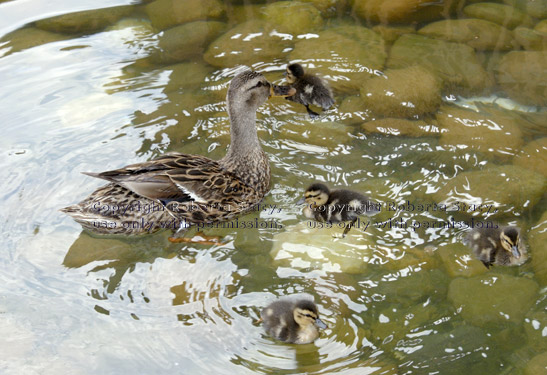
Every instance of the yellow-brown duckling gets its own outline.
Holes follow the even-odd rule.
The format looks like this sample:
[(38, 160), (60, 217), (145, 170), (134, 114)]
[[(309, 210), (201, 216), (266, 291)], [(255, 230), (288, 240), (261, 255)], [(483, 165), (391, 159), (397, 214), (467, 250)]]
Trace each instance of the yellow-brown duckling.
[(337, 223), (347, 221), (351, 222), (345, 229), (342, 236), (344, 237), (361, 215), (374, 215), (380, 211), (379, 204), (373, 202), (367, 197), (359, 193), (350, 190), (342, 189), (331, 190), (325, 185), (321, 183), (314, 183), (306, 189), (304, 196), (296, 204), (306, 203), (303, 212), (306, 217), (312, 219), (329, 223)]
[(300, 344), (305, 344), (313, 342), (319, 335), (319, 329), (323, 329), (327, 328), (326, 324), (321, 321), (318, 316), (318, 310), (314, 302), (310, 300), (302, 298), (298, 299), (290, 297), (286, 297), (272, 303), (261, 311), (261, 319), (268, 334), (276, 339), (289, 343)]
[(477, 228), (468, 233), (466, 240), (467, 244), (472, 250), (475, 256), (488, 268), (493, 264), (511, 266), (523, 264), (527, 259), (526, 249), (520, 238), (520, 231), (518, 227), (511, 226), (500, 228)]
[(320, 115), (309, 108), (309, 105), (318, 106), (325, 110), (331, 107), (334, 103), (332, 91), (326, 81), (316, 75), (310, 74), (306, 74), (303, 67), (299, 64), (294, 63), (287, 66), (286, 73), (286, 79), (290, 86), (296, 89), (296, 94), (287, 98), (287, 100), (293, 101), (304, 105), (308, 113), (313, 120)]

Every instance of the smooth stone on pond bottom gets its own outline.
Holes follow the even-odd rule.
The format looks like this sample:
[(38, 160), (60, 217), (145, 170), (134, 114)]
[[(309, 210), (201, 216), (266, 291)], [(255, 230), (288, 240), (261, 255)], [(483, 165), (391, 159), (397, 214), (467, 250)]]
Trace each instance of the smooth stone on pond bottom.
[(382, 0), (353, 0), (353, 5), (352, 12), (368, 22), (392, 23), (407, 24), (414, 22), (425, 22), (446, 17), (457, 5), (459, 1), (437, 2), (433, 2), (426, 0), (392, 0), (388, 1)]
[(162, 63), (180, 61), (195, 57), (201, 56), (211, 41), (218, 37), (226, 28), (226, 24), (222, 22), (212, 21), (196, 21), (174, 27), (165, 31), (160, 35), (158, 43), (159, 50), (151, 54), (150, 58), (154, 61)]
[(479, 3), (467, 5), (463, 10), (464, 14), (468, 17), (473, 18), (477, 18), (487, 20), (506, 27), (510, 29), (513, 29), (518, 26), (529, 26), (533, 25), (533, 19), (523, 12), (511, 6), (489, 2), (485, 2), (483, 3)]
[(513, 164), (520, 167), (529, 169), (542, 174), (547, 177), (547, 137), (543, 137), (532, 141), (525, 145), (519, 153), (513, 158)]
[(437, 77), (424, 68), (419, 66), (410, 66), (410, 67), (399, 69), (389, 69), (385, 71), (383, 76), (374, 77), (365, 83), (360, 91), (361, 97), (366, 107), (372, 110), (373, 113), (383, 117), (397, 117), (404, 118), (418, 116), (436, 111), (441, 103), (441, 86)]
[(547, 32), (534, 30), (524, 27), (517, 27), (513, 32), (515, 39), (524, 49), (529, 50), (547, 50)]
[[(284, 139), (289, 139), (300, 143), (326, 147), (330, 149), (337, 147), (341, 144), (347, 144), (351, 140), (350, 135), (353, 129), (351, 126), (335, 122), (322, 122), (314, 122), (312, 129), (307, 123), (297, 123), (287, 122), (281, 128), (280, 126), (279, 135)], [(303, 115), (307, 116), (304, 109)]]
[(453, 42), (464, 43), (478, 50), (491, 50), (502, 51), (515, 49), (517, 45), (510, 30), (495, 23), (489, 21), (478, 19), (458, 19), (456, 20), (444, 20), (431, 23), (418, 30), (418, 34), (424, 35), (433, 38), (441, 39)]
[(182, 89), (195, 88), (205, 83), (206, 78), (213, 70), (212, 68), (202, 63), (188, 62), (184, 62), (164, 67), (160, 71), (170, 72), (168, 82), (165, 87), (165, 92), (173, 91)]
[(513, 99), (524, 104), (528, 105), (547, 106), (547, 51), (514, 51), (505, 55), (501, 60), (497, 68), (496, 79), (501, 88)]
[(493, 110), (480, 112), (452, 106), (448, 105), (442, 105), (436, 116), (441, 133), (440, 144), (449, 146), (470, 148), (485, 153), (490, 153), (494, 156), (500, 159), (508, 159), (517, 154), (524, 143), (519, 121), (509, 112), (497, 111)]
[(469, 93), (481, 93), (492, 86), (493, 82), (477, 58), (474, 49), (464, 44), (454, 43), (413, 34), (406, 34), (397, 39), (391, 49), (387, 64), (388, 68), (401, 68), (418, 64), (435, 73), (443, 82), (445, 88), (458, 92)]
[(119, 19), (132, 13), (135, 8), (132, 6), (119, 6), (115, 7), (105, 8), (69, 13), (37, 21), (36, 26), (41, 29), (54, 32), (73, 33), (91, 33), (102, 29), (118, 21)]
[(534, 31), (542, 33), (547, 33), (547, 19), (544, 19), (536, 24), (534, 27)]
[(547, 2), (540, 0), (501, 0), (506, 4), (511, 5), (520, 10), (524, 12), (532, 17), (539, 19), (547, 18)]
[(295, 36), (316, 31), (323, 26), (323, 20), (318, 9), (311, 4), (295, 1), (279, 1), (267, 5), (263, 11), (263, 16), (265, 20), (273, 25), (278, 32), (291, 34)]
[(157, 0), (146, 5), (145, 10), (153, 25), (155, 27), (161, 30), (168, 28), (172, 26), (189, 22), (200, 20), (208, 20), (218, 18), (223, 15), (225, 9), (223, 3), (218, 0), (202, 0), (198, 1), (190, 0)]
[(387, 45), (391, 45), (401, 36), (405, 34), (413, 34), (416, 30), (414, 26), (408, 26), (384, 25), (380, 24), (372, 27), (372, 30), (376, 32), (381, 35)]
[(526, 315), (524, 323), (524, 329), (528, 340), (528, 344), (533, 347), (537, 350), (547, 350), (547, 312), (545, 311), (545, 307), (539, 303), (534, 307), (533, 311), (531, 311)]
[(370, 110), (365, 107), (363, 102), (360, 96), (356, 95), (352, 95), (344, 98), (342, 102), (338, 105), (338, 113), (344, 123), (353, 124), (358, 124), (370, 118), (371, 116)]
[(488, 273), (488, 274), (466, 278), (453, 279), (448, 288), (448, 299), (465, 320), (477, 326), (483, 326), (491, 324), (516, 323), (521, 323), (528, 312), (533, 305), (538, 291), (538, 285), (530, 279), (502, 274), (496, 274)]
[(0, 40), (0, 56), (2, 56), (2, 49), (8, 49), (3, 54), (6, 55), (45, 44), (68, 39), (72, 37), (67, 35), (43, 30), (32, 27), (28, 27), (26, 28), (18, 29), (3, 36)]
[(386, 58), (386, 53), (384, 43), (380, 35), (365, 27), (351, 25), (334, 27), (328, 30), (317, 33), (318, 38), (311, 38), (298, 41), (290, 55), (290, 61), (297, 61), (308, 62), (314, 65), (310, 72), (321, 75), (328, 79), (333, 90), (337, 93), (356, 93), (368, 79), (375, 75), (375, 70), (382, 69)]
[[(491, 212), (497, 210), (496, 217), (530, 210), (543, 197), (546, 179), (541, 175), (526, 169), (509, 165), (503, 166), (494, 166), (479, 170), (460, 173), (449, 181), (432, 195), (435, 201), (445, 203), (449, 205), (464, 203), (468, 205), (475, 204), (492, 204)], [(477, 215), (482, 212), (478, 211), (462, 211), (468, 215)], [(482, 210), (486, 211), (489, 208), (483, 207)]]
[(383, 119), (375, 120), (363, 123), (360, 128), (367, 133), (377, 133), (389, 135), (419, 137), (431, 135), (439, 135), (440, 131), (439, 127), (433, 121), (411, 120), (396, 118), (385, 118)]
[(313, 6), (319, 10), (322, 16), (326, 18), (335, 16), (340, 14), (345, 11), (347, 6), (348, 0), (301, 0), (302, 2), (307, 3), (313, 4)]
[(440, 245), (437, 251), (448, 274), (452, 277), (470, 277), (482, 274), (488, 271), (482, 262), (475, 258), (472, 253), (471, 249), (461, 243), (451, 243)]
[(293, 42), (284, 38), (281, 34), (272, 34), (273, 29), (272, 25), (267, 24), (263, 21), (256, 20), (252, 20), (236, 26), (225, 33), (211, 43), (203, 56), (204, 60), (212, 66), (224, 68), (228, 67), (232, 68), (238, 65), (246, 65), (250, 62), (265, 61), (271, 61), (277, 59), (284, 59), (288, 53)]
[(349, 232), (345, 238), (335, 238), (343, 233), (343, 225), (333, 224), (333, 228), (320, 228), (321, 223), (313, 221), (305, 221), (293, 226), (287, 227), (285, 232), (278, 233), (273, 238), (273, 246), (270, 254), (277, 266), (298, 269), (317, 269), (329, 272), (342, 272), (354, 274), (358, 274), (364, 271), (372, 254), (373, 243), (367, 236), (363, 236), (361, 232), (354, 228)]
[(524, 369), (523, 375), (535, 375), (544, 374), (547, 370), (547, 351), (537, 355), (530, 360), (526, 365)]
[(536, 277), (542, 286), (547, 286), (547, 212), (544, 212), (539, 220), (527, 234), (531, 263)]

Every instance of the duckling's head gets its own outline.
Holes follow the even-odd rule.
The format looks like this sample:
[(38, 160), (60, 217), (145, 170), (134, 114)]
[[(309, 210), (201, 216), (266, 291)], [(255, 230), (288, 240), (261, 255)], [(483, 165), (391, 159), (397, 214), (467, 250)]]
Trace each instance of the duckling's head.
[(298, 204), (301, 204), (305, 202), (310, 206), (314, 207), (323, 205), (327, 203), (330, 193), (329, 189), (326, 185), (319, 183), (315, 183), (306, 189), (306, 190), (302, 199), (298, 201)]
[(286, 77), (286, 79), (289, 84), (293, 84), (298, 79), (304, 76), (304, 70), (302, 66), (299, 64), (295, 63), (287, 66)]
[(297, 302), (295, 307), (293, 311), (294, 320), (301, 328), (305, 328), (309, 326), (315, 325), (319, 328), (323, 329), (327, 328), (326, 324), (319, 319), (318, 315), (318, 311), (316, 305), (312, 301), (306, 300), (301, 300)]
[(521, 251), (519, 247), (520, 242), (519, 239), (519, 232), (518, 228), (514, 227), (504, 227), (500, 234), (500, 239), (502, 247), (504, 250), (511, 254), (511, 256), (517, 259), (521, 257)]
[(232, 115), (233, 111), (242, 112), (254, 112), (269, 98), (273, 96), (291, 96), (297, 91), (287, 86), (279, 86), (269, 83), (262, 74), (251, 70), (247, 70), (235, 76), (230, 83), (227, 95), (228, 112)]

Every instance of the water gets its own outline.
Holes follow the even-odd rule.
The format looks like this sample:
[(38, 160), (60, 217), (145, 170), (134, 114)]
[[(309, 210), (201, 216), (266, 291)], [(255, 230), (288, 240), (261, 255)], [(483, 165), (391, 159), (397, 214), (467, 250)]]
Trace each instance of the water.
[[(35, 0), (0, 2), (1, 157), (0, 161), (3, 249), (0, 256), (1, 368), (3, 373), (160, 373), (395, 374), (518, 374), (544, 353), (547, 322), (545, 291), (545, 184), (540, 162), (527, 160), (523, 169), (514, 155), (527, 147), (544, 158), (545, 148), (533, 145), (544, 137), (545, 111), (540, 105), (507, 100), (497, 87), (478, 101), (459, 86), (443, 91), (441, 112), (419, 116), (422, 133), (409, 133), (406, 122), (393, 137), (361, 128), (361, 124), (377, 117), (357, 99), (363, 73), (382, 78), (385, 67), (345, 65), (344, 58), (319, 59), (328, 48), (308, 50), (307, 63), (332, 80), (338, 104), (319, 121), (310, 122), (303, 108), (275, 98), (260, 108), (258, 130), (272, 167), (272, 188), (261, 209), (239, 218), (236, 228), (204, 229), (209, 234), (223, 235), (223, 245), (207, 246), (169, 243), (167, 231), (137, 238), (95, 237), (57, 210), (82, 199), (102, 183), (79, 173), (112, 169), (174, 151), (222, 157), (229, 141), (228, 120), (224, 105), (225, 90), (236, 68), (212, 66), (201, 59), (210, 41), (203, 41), (202, 53), (176, 61), (157, 53), (164, 34), (151, 23), (144, 6), (110, 2), (44, 3)], [(383, 204), (381, 213), (360, 223), (362, 231), (352, 230), (346, 239), (332, 238), (341, 228), (320, 229), (302, 220), (301, 207), (294, 205), (309, 183), (317, 180), (362, 191)], [(279, 296), (298, 293), (312, 294), (328, 327), (314, 344), (298, 346), (282, 344), (266, 336), (256, 323), (260, 309)], [(460, 242), (465, 227), (446, 224), (474, 221), (519, 225), (530, 242), (531, 261), (519, 267), (485, 269)], [(339, 27), (364, 23), (340, 6), (296, 36), (282, 29), (272, 49), (281, 47), (279, 56), (252, 59), (245, 64), (265, 73), (267, 78), (278, 83), (295, 44)], [(57, 15), (120, 4), (120, 15), (95, 29), (84, 29), (84, 18), (72, 24), (79, 30), (44, 33), (33, 23)], [(456, 134), (456, 142), (442, 131), (453, 125), (439, 122), (443, 110), (470, 107), (478, 109), (479, 120), (467, 112), (458, 112), (464, 124), (486, 123), (489, 130), (470, 136)], [(246, 3), (246, 7), (228, 6), (226, 14), (214, 18), (230, 24), (218, 30), (218, 35), (261, 13), (259, 6)], [(499, 215), (482, 208), (466, 213), (453, 204), (444, 209), (432, 205), (455, 193), (456, 202), (499, 199)], [(468, 177), (465, 191), (443, 188), (465, 172), (482, 171), (486, 182), (502, 174), (509, 181), (498, 189)], [(259, 33), (261, 26), (254, 23), (249, 32)], [(490, 59), (486, 73), (495, 72)], [(354, 77), (344, 84), (344, 74)]]

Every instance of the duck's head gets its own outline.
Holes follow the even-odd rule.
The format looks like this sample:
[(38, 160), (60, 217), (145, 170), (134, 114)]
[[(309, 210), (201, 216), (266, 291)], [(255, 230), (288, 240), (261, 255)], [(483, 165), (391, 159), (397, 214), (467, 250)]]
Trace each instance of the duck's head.
[(306, 300), (301, 300), (297, 302), (295, 307), (293, 311), (294, 320), (299, 326), (303, 328), (314, 325), (319, 328), (324, 329), (328, 327), (324, 322), (319, 319), (318, 315), (318, 311), (316, 305), (312, 301)]
[(279, 86), (269, 83), (263, 75), (257, 72), (248, 70), (238, 74), (234, 77), (230, 83), (227, 95), (227, 102), (229, 110), (233, 109), (255, 112), (268, 98), (275, 96), (280, 96), (282, 97), (294, 95), (296, 90), (287, 86)]
[(304, 71), (303, 67), (299, 64), (295, 63), (287, 66), (286, 71), (286, 79), (289, 84), (293, 84), (296, 80), (304, 76)]
[(509, 253), (513, 257), (517, 259), (521, 257), (522, 253), (521, 253), (519, 237), (519, 232), (518, 228), (514, 227), (504, 227), (500, 234), (500, 238), (501, 244), (503, 249)]
[(312, 207), (321, 206), (327, 203), (330, 193), (329, 189), (326, 185), (319, 183), (315, 183), (308, 187), (304, 193), (304, 197), (299, 200), (296, 204), (301, 204), (305, 202), (308, 205)]

